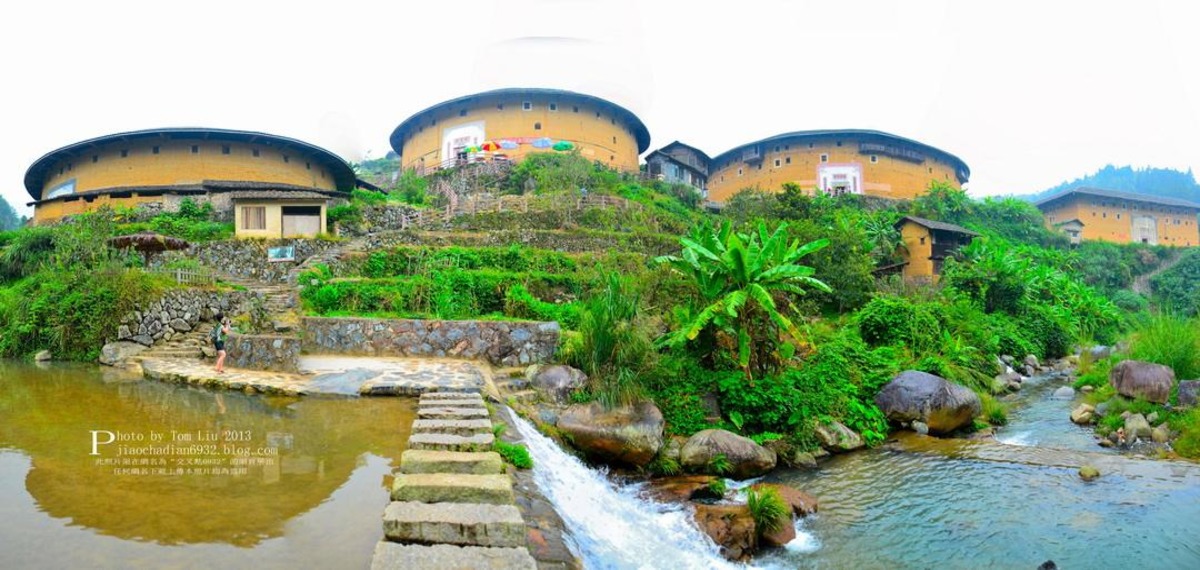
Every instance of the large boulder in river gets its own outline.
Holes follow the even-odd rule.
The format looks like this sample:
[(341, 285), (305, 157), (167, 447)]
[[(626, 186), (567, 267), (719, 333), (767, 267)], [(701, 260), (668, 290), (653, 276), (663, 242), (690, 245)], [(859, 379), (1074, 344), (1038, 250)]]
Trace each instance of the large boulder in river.
[(533, 387), (552, 401), (561, 404), (568, 401), (572, 392), (584, 384), (587, 380), (587, 375), (582, 371), (572, 367), (563, 365), (553, 365), (547, 366), (535, 365), (530, 367), (527, 376)]
[(745, 479), (764, 474), (775, 467), (777, 459), (776, 453), (746, 438), (721, 429), (708, 429), (693, 434), (684, 445), (680, 454), (680, 463), (684, 468), (703, 469), (718, 455), (724, 455), (730, 465), (730, 472), (726, 474), (735, 479)]
[(736, 561), (747, 561), (758, 548), (758, 539), (755, 523), (747, 505), (711, 505), (700, 503), (694, 505), (695, 509), (694, 517), (697, 524), (720, 548), (720, 552), (725, 558)]
[(820, 423), (814, 428), (814, 433), (823, 448), (832, 452), (843, 452), (855, 450), (865, 446), (865, 442), (861, 436), (840, 422), (832, 421), (828, 423)]
[(1197, 402), (1197, 397), (1200, 392), (1200, 380), (1187, 380), (1185, 381), (1180, 381), (1178, 387), (1178, 404), (1182, 407), (1188, 407), (1195, 406)]
[(1167, 403), (1175, 378), (1173, 370), (1169, 367), (1154, 363), (1132, 360), (1125, 360), (1113, 367), (1109, 375), (1110, 382), (1120, 395), (1132, 398), (1143, 398), (1149, 401), (1161, 404)]
[(925, 423), (932, 434), (946, 434), (970, 422), (981, 413), (981, 403), (977, 395), (969, 389), (952, 383), (940, 377), (923, 372), (910, 370), (898, 375), (880, 390), (875, 399), (876, 404), (891, 422), (908, 422), (919, 421)]
[(1126, 437), (1130, 442), (1135, 437), (1144, 440), (1150, 440), (1152, 436), (1152, 427), (1143, 414), (1131, 414), (1125, 417), (1124, 426)]
[(573, 446), (592, 459), (608, 463), (621, 463), (636, 466), (644, 466), (657, 454), (663, 443), (664, 419), (661, 412), (653, 402), (647, 401), (636, 404), (606, 410), (599, 402), (571, 406), (558, 418), (557, 427)]
[(148, 348), (135, 342), (121, 341), (106, 343), (102, 348), (99, 358), (99, 362), (109, 366), (113, 366), (145, 351)]

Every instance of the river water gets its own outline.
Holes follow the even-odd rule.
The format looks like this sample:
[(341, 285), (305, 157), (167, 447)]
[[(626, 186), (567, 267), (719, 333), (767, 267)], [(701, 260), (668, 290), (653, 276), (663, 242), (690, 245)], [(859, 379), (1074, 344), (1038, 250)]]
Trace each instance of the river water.
[(42, 368), (29, 364), (0, 361), (0, 568), (361, 568), (369, 566), (374, 544), (383, 537), (379, 517), (388, 500), (389, 478), (406, 444), (415, 406), (411, 399), (281, 398), (210, 391), (145, 381), (93, 366), (56, 364)]
[[(1200, 464), (1131, 458), (1097, 447), (1090, 431), (1070, 423), (1071, 400), (1053, 400), (1050, 395), (1061, 383), (1035, 378), (1010, 413), (1010, 423), (995, 440), (940, 439), (903, 432), (881, 448), (832, 457), (816, 471), (777, 470), (763, 480), (786, 483), (819, 497), (820, 513), (798, 522), (798, 538), (786, 548), (756, 558), (752, 566), (767, 568), (877, 569), (969, 568), (1032, 569), (1051, 559), (1061, 568), (1200, 569)], [(637, 485), (623, 485), (580, 463), (524, 423), (518, 424), (535, 460), (535, 478), (558, 508), (573, 537), (572, 546), (587, 568), (720, 568), (728, 565), (690, 523), (690, 512), (645, 500)], [(1104, 475), (1094, 482), (1083, 482), (1076, 473), (1082, 464), (1094, 464)]]

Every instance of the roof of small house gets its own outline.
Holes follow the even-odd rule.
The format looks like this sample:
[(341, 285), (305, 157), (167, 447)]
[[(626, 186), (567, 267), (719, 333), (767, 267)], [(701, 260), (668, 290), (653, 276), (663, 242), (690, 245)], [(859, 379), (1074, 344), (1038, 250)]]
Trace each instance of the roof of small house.
[(1033, 203), (1040, 208), (1052, 202), (1075, 195), (1088, 195), (1116, 199), (1120, 199), (1145, 203), (1188, 208), (1200, 210), (1200, 204), (1182, 199), (1156, 196), (1090, 187), (1078, 187), (1065, 190), (1037, 201)]
[(294, 148), (311, 156), (313, 160), (329, 169), (337, 188), (349, 190), (355, 186), (356, 175), (347, 162), (332, 152), (304, 141), (260, 132), (196, 127), (167, 128), (149, 129), (110, 134), (81, 141), (53, 150), (34, 161), (25, 174), (24, 184), (28, 192), (34, 200), (39, 200), (46, 180), (56, 165), (62, 160), (85, 155), (95, 148), (117, 142), (150, 139), (206, 139), (252, 143), (259, 142), (268, 145)]
[(954, 224), (925, 219), (913, 216), (905, 216), (896, 222), (895, 226), (899, 227), (908, 221), (927, 228), (933, 230), (943, 231), (973, 236), (978, 236), (981, 234)]

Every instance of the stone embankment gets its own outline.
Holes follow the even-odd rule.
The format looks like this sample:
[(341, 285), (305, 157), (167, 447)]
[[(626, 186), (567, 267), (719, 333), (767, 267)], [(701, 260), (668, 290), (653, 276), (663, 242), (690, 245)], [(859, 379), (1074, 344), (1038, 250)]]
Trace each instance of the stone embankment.
[(203, 289), (180, 289), (167, 292), (160, 298), (124, 315), (118, 323), (116, 340), (136, 343), (146, 347), (161, 341), (169, 341), (178, 336), (182, 336), (191, 331), (202, 321), (211, 321), (216, 314), (239, 314), (247, 311), (253, 295), (247, 292), (235, 291), (218, 291)]
[(418, 357), (484, 359), (494, 365), (515, 366), (547, 361), (552, 358), (557, 347), (561, 330), (557, 322), (468, 321), (307, 317), (303, 319), (304, 350), (309, 353), (396, 357)]
[(494, 440), (488, 411), (479, 392), (431, 392), (422, 394), (408, 449), (402, 454), (399, 474), (395, 477), (390, 502), (383, 514), (384, 540), (377, 545), (372, 563), (372, 570), (398, 569), (409, 570), (459, 568), (520, 569), (532, 570), (538, 567), (527, 548), (526, 525), (516, 505), (512, 479), (499, 455), (490, 449)]

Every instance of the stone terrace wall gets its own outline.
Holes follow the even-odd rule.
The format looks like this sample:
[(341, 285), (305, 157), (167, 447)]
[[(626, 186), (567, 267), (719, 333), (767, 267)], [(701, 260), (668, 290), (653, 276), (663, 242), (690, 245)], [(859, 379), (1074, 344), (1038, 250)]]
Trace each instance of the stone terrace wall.
[[(231, 240), (201, 243), (184, 252), (172, 252), (156, 257), (162, 264), (177, 258), (195, 258), (205, 265), (227, 275), (256, 281), (272, 283), (287, 283), (290, 271), (313, 255), (324, 252), (338, 246), (336, 242), (312, 239), (239, 240)], [(267, 248), (289, 246), (295, 247), (294, 261), (267, 261)]]
[(299, 368), (299, 357), (301, 349), (301, 340), (293, 337), (258, 335), (240, 335), (234, 334), (229, 336), (226, 343), (227, 357), (227, 365), (234, 368), (288, 372), (297, 372)]
[(361, 208), (361, 219), (353, 222), (338, 222), (336, 229), (338, 236), (351, 237), (359, 237), (378, 232), (403, 229), (405, 217), (416, 211), (413, 207), (405, 204), (385, 204), (381, 205), (365, 206)]
[(117, 327), (117, 340), (126, 340), (149, 346), (160, 340), (165, 341), (190, 331), (201, 321), (210, 321), (216, 313), (235, 315), (248, 311), (253, 293), (240, 291), (217, 291), (201, 289), (181, 289), (170, 291), (158, 299), (124, 316)]
[(515, 366), (548, 361), (553, 357), (559, 341), (560, 327), (556, 322), (460, 321), (307, 317), (303, 321), (304, 337), (303, 348), (305, 352), (399, 357), (416, 356), (485, 359), (494, 365)]

